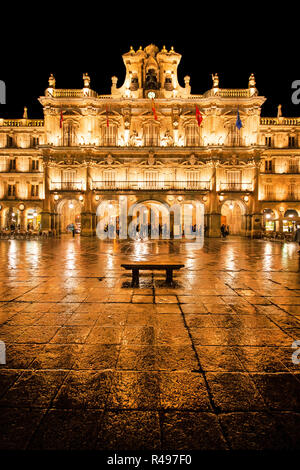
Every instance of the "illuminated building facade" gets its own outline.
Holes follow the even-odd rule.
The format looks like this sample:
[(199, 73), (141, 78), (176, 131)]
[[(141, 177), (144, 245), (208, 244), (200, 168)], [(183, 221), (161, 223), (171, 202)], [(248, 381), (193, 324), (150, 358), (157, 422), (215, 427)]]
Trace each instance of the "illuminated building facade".
[[(118, 88), (118, 78), (112, 77), (111, 95), (101, 95), (92, 89), (89, 74), (83, 74), (83, 89), (58, 89), (53, 74), (49, 79), (48, 87), (39, 99), (44, 111), (44, 120), (28, 119), (26, 108), (22, 119), (0, 119), (0, 229), (10, 228), (65, 231), (70, 223), (74, 223), (84, 236), (95, 235), (98, 220), (97, 211), (101, 203), (107, 218), (118, 217), (118, 202), (126, 197), (129, 206), (150, 202), (156, 204), (159, 212), (162, 204), (169, 206), (175, 203), (204, 204), (206, 232), (209, 237), (219, 237), (221, 223), (229, 225), (231, 233), (255, 237), (265, 229), (280, 232), (290, 230), (300, 218), (300, 118), (285, 118), (278, 107), (278, 116), (274, 118), (261, 118), (261, 110), (266, 98), (259, 95), (253, 73), (245, 89), (222, 89), (217, 73), (212, 76), (212, 88), (201, 95), (192, 94), (189, 76), (184, 77), (184, 87), (179, 84), (177, 70), (182, 56), (173, 50), (159, 49), (154, 44), (136, 51), (132, 49), (123, 55), (126, 72), (124, 83)], [(243, 127), (237, 126), (238, 115)]]

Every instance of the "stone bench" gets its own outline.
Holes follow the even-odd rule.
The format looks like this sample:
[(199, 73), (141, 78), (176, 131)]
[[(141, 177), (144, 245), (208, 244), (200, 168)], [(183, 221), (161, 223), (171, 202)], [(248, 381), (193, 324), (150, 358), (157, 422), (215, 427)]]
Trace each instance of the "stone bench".
[(147, 270), (154, 271), (152, 270), (166, 271), (166, 285), (172, 285), (173, 279), (173, 270), (178, 270), (185, 267), (183, 264), (163, 264), (141, 263), (133, 263), (129, 264), (123, 264), (121, 265), (124, 269), (132, 271), (132, 287), (139, 287), (139, 270)]

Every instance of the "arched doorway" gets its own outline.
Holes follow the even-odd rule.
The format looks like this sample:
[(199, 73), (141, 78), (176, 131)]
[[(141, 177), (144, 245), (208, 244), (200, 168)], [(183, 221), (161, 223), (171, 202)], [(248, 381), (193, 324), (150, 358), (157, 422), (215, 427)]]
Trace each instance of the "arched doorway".
[(4, 227), (9, 230), (13, 230), (11, 231), (17, 230), (20, 226), (21, 222), (20, 215), (20, 210), (15, 207), (10, 207), (5, 210), (4, 219)]
[(287, 209), (284, 214), (283, 227), (283, 232), (287, 232), (292, 233), (296, 230), (296, 228), (298, 221), (298, 212), (294, 209)]
[(148, 238), (154, 239), (165, 238), (170, 238), (170, 234), (173, 233), (174, 217), (168, 204), (166, 203), (154, 200), (147, 200), (138, 202), (131, 206), (129, 210), (130, 224), (129, 231), (129, 235), (133, 237), (138, 233), (140, 237), (145, 239)]
[(119, 201), (115, 200), (104, 200), (98, 205), (96, 213), (97, 221), (97, 227), (96, 232), (98, 237), (104, 239), (108, 238), (112, 239), (116, 238), (119, 234), (120, 226), (120, 205)]
[(25, 212), (25, 229), (28, 231), (32, 230), (35, 231), (40, 230), (41, 224), (41, 209), (39, 208), (28, 208)]
[(72, 225), (74, 225), (76, 233), (80, 233), (81, 229), (81, 205), (79, 201), (75, 199), (64, 199), (58, 202), (57, 209), (57, 213), (59, 214), (59, 218), (60, 232), (65, 234), (71, 230)]
[(228, 200), (223, 203), (221, 210), (221, 225), (229, 226), (229, 235), (245, 235), (245, 215), (246, 211), (244, 206), (241, 201), (233, 200)]

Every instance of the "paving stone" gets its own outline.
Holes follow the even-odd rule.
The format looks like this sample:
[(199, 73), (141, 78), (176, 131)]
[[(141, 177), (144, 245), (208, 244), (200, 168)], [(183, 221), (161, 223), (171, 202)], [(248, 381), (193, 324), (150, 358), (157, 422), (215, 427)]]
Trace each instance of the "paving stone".
[[(31, 253), (38, 253), (39, 262), (33, 266), (25, 251), (31, 242), (17, 240), (14, 253), (14, 269), (9, 269), (11, 258), (8, 240), (0, 240), (0, 339), (6, 343), (6, 364), (0, 364), (0, 412), (1, 449), (67, 450), (165, 450), (169, 451), (212, 450), (247, 450), (300, 449), (300, 365), (292, 362), (292, 343), (300, 338), (300, 301), (299, 258), (292, 249), (286, 254), (282, 244), (231, 237), (224, 242), (220, 239), (206, 239), (203, 251), (191, 242), (148, 241), (138, 245), (143, 251), (138, 253), (134, 242), (125, 240), (112, 244), (93, 239), (62, 236), (61, 239), (37, 241), (31, 245)], [(132, 288), (129, 275), (120, 268), (121, 263), (141, 259), (146, 261), (183, 263), (187, 268), (175, 274), (175, 284), (169, 288), (160, 272), (144, 273), (139, 288)]]

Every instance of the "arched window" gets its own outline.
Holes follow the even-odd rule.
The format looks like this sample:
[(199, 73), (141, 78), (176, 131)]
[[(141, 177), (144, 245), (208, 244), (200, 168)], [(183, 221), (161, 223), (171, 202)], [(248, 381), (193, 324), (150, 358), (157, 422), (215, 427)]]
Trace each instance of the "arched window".
[(149, 147), (155, 146), (159, 146), (160, 144), (160, 130), (158, 125), (152, 122), (151, 122), (144, 125), (144, 146), (151, 146)]
[(199, 146), (200, 142), (199, 126), (195, 123), (190, 123), (185, 126), (185, 145), (190, 147)]

